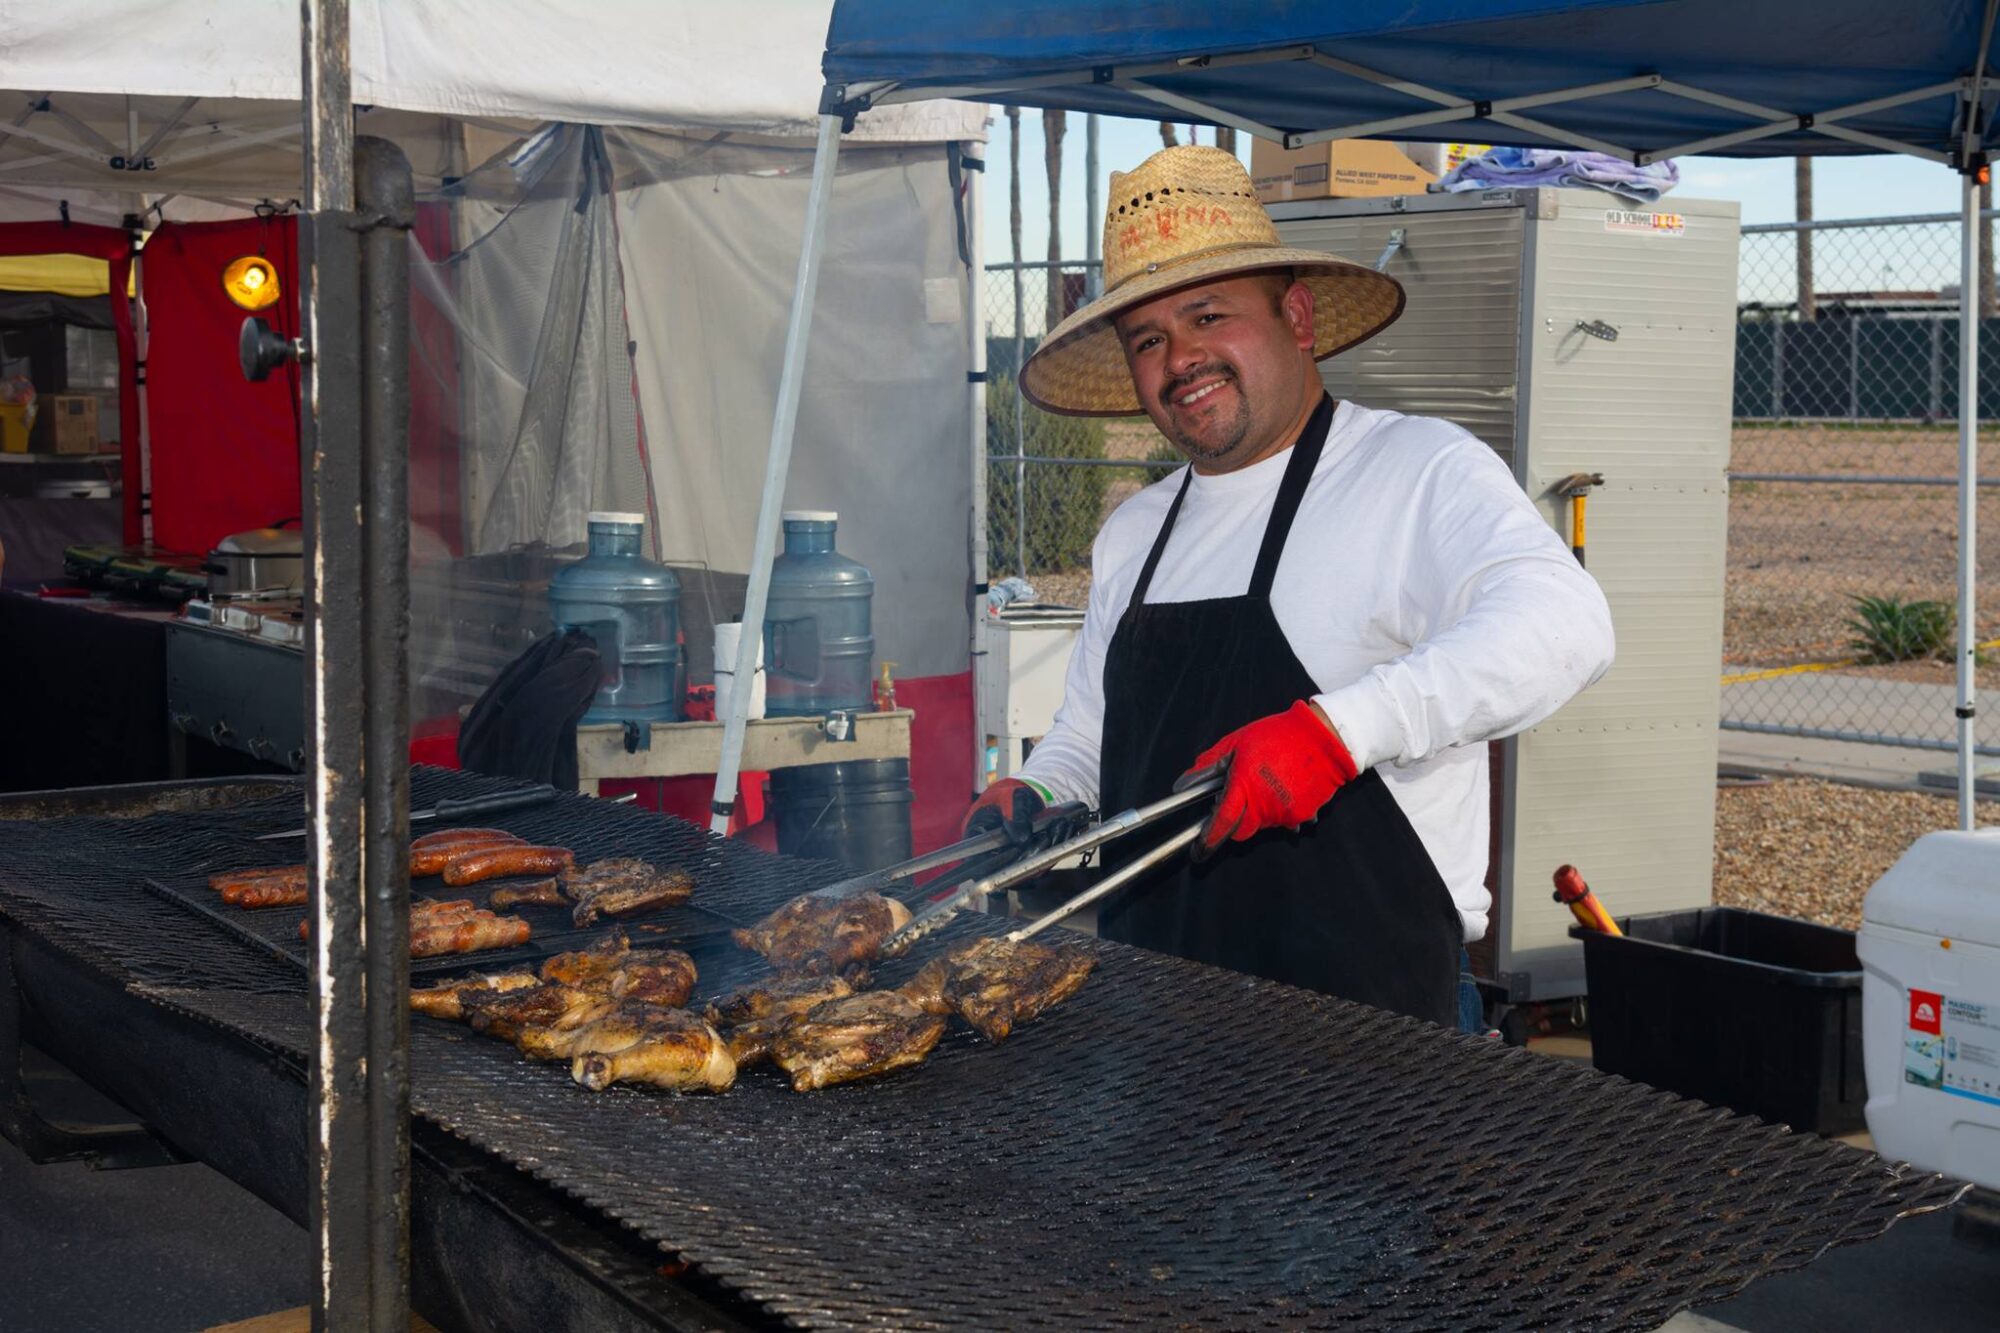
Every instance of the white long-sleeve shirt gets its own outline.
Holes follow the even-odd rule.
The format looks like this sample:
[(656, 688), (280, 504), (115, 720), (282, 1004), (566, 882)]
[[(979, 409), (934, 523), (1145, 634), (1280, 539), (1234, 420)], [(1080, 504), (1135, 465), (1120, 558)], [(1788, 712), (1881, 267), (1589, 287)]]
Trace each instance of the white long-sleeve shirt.
[[(1271, 606), (1294, 652), (1322, 692), (1314, 697), (1362, 769), (1377, 767), (1435, 863), (1462, 917), (1468, 942), (1484, 935), (1491, 898), (1484, 887), (1489, 837), (1487, 741), (1534, 726), (1603, 674), (1614, 657), (1614, 629), (1603, 593), (1533, 506), (1498, 456), (1465, 430), (1441, 420), (1368, 409), (1342, 401), (1276, 572)], [(1104, 709), (1103, 673), (1107, 649), (1184, 473), (1184, 468), (1147, 487), (1112, 513), (1094, 544), (1092, 585), (1081, 637), (1068, 668), (1065, 703), (1019, 773), (1055, 799), (1097, 802)], [(1195, 475), (1147, 595), (1149, 604), (1244, 595), (1290, 450), (1231, 474)]]

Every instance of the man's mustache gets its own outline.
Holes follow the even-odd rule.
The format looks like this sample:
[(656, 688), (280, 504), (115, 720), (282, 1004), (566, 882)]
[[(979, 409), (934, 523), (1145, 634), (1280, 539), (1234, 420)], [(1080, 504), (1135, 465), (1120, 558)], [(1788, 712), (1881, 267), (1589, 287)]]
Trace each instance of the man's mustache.
[(1163, 406), (1172, 407), (1175, 397), (1206, 378), (1219, 376), (1226, 380), (1234, 380), (1236, 376), (1234, 368), (1226, 363), (1214, 362), (1198, 367), (1168, 382), (1160, 392), (1159, 396)]

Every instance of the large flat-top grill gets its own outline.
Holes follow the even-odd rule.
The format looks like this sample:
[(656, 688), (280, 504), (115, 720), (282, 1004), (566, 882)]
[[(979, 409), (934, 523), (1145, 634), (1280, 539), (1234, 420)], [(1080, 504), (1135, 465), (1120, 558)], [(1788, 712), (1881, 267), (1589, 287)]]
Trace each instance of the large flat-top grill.
[[(1573, 1066), (1305, 992), (1109, 943), (1090, 942), (1100, 966), (1082, 993), (997, 1047), (955, 1031), (922, 1067), (875, 1082), (798, 1095), (772, 1069), (747, 1070), (727, 1095), (675, 1098), (627, 1087), (589, 1094), (566, 1073), (454, 1025), (413, 1020), (412, 1095), (416, 1115), (622, 1224), (766, 1318), (804, 1327), (1301, 1327), (1345, 1323), (1414, 1328), (1644, 1328), (1954, 1197), (1959, 1187), (1836, 1143), (1791, 1133)], [(143, 818), (0, 821), (0, 917), (85, 958), (157, 1004), (302, 1059), (313, 1035), (298, 971), (142, 889), (144, 877), (195, 874), (219, 855), (269, 858), (245, 840), (298, 818), (295, 797)], [(493, 822), (574, 847), (686, 859), (703, 879), (696, 903), (745, 922), (838, 871), (763, 854), (657, 817), (575, 797)], [(706, 996), (753, 974), (762, 965), (711, 935), (695, 943)], [(480, 794), (504, 783), (420, 770), (412, 800)], [(1001, 929), (972, 916), (939, 938)], [(881, 968), (880, 984), (898, 984), (915, 963)]]

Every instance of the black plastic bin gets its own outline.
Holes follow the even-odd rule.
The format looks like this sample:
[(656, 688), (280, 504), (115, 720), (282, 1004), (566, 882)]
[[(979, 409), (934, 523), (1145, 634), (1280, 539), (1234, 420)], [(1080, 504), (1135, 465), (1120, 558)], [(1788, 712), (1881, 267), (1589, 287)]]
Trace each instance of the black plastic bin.
[(1584, 942), (1593, 1056), (1596, 1068), (1811, 1132), (1837, 1135), (1862, 1128), (1866, 1094), (1862, 1049), (1862, 978), (1853, 932), (1728, 907), (1636, 915), (1620, 922), (1623, 939), (1574, 926), (1570, 933)]

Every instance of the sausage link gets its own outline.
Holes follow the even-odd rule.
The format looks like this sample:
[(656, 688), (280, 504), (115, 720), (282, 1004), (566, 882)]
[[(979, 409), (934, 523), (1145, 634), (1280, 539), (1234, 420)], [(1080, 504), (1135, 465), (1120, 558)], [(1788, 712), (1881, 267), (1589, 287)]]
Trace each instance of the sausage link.
[(224, 903), (246, 909), (253, 909), (280, 906), (301, 906), (309, 902), (309, 885), (303, 876), (297, 879), (274, 878), (230, 884), (222, 890), (221, 898)]
[(412, 851), (463, 841), (509, 842), (525, 844), (526, 840), (512, 833), (500, 829), (467, 827), (439, 829), (416, 838), (410, 843)]
[(429, 841), (439, 835), (428, 835), (423, 846), (412, 843), (410, 858), (410, 872), (413, 878), (439, 874), (452, 859), (467, 852), (496, 847), (529, 845), (517, 836), (494, 830), (470, 830), (465, 832), (471, 835), (449, 840)]
[(211, 890), (226, 894), (232, 887), (273, 880), (306, 882), (307, 867), (303, 865), (289, 866), (246, 869), (219, 873), (209, 877), (208, 884)]
[(574, 855), (569, 849), (554, 847), (519, 846), (502, 846), (465, 852), (449, 861), (442, 873), (445, 884), (458, 887), (501, 876), (566, 874), (574, 867)]

